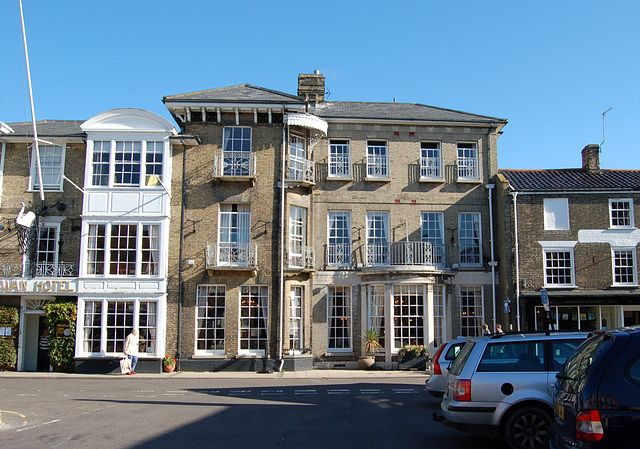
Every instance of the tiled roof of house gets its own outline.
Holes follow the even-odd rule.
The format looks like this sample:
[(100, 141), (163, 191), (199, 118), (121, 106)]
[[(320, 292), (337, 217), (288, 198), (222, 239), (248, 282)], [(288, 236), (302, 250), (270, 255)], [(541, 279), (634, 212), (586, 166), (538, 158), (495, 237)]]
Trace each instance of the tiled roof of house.
[(640, 170), (609, 170), (559, 169), (549, 169), (547, 170), (499, 170), (499, 174), (505, 177), (515, 191), (569, 191), (592, 190), (640, 190)]
[[(81, 120), (44, 120), (36, 122), (37, 129), (39, 137), (80, 137), (86, 135), (79, 126), (85, 121)], [(33, 129), (32, 122), (21, 122), (17, 123), (10, 123), (6, 124), (15, 132), (7, 135), (12, 137), (29, 136), (33, 136)]]
[(247, 84), (238, 85), (214, 89), (182, 94), (172, 95), (163, 97), (163, 102), (203, 102), (236, 103), (264, 103), (287, 104), (296, 103), (301, 105), (305, 104), (299, 97), (292, 95), (260, 87)]
[(407, 103), (357, 102), (329, 101), (310, 108), (310, 112), (324, 118), (369, 119), (431, 121), (436, 122), (457, 122), (507, 124), (507, 119), (485, 116), (447, 109), (414, 103)]

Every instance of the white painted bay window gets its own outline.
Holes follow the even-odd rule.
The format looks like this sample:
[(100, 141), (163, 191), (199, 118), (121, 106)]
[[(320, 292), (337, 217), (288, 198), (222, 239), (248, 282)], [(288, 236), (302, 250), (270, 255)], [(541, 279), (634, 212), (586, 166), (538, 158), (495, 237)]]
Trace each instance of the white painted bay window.
[(89, 146), (91, 153), (91, 167), (87, 182), (89, 186), (114, 187), (162, 187), (160, 183), (164, 182), (166, 155), (168, 151), (168, 141), (160, 140), (95, 140), (90, 142)]

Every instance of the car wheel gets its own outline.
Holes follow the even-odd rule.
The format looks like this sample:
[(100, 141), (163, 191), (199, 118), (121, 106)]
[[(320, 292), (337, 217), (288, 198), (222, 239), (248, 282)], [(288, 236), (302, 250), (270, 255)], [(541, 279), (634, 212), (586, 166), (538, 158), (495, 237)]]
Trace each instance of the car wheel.
[(549, 429), (551, 422), (551, 417), (549, 413), (540, 408), (531, 406), (527, 406), (516, 410), (507, 419), (504, 430), (504, 434), (506, 441), (510, 448), (515, 449), (536, 449), (548, 447)]

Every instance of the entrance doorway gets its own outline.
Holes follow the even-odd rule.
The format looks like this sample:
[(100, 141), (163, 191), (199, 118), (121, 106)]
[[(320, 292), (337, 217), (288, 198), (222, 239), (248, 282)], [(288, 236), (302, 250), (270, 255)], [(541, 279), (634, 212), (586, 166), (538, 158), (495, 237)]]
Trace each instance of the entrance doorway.
[[(45, 370), (43, 367), (43, 361), (39, 360), (39, 338), (45, 328), (44, 323), (45, 317), (43, 312), (41, 313), (33, 313), (25, 314), (24, 319), (22, 352), (23, 360), (23, 371), (30, 371)], [(48, 365), (46, 369), (48, 372)]]

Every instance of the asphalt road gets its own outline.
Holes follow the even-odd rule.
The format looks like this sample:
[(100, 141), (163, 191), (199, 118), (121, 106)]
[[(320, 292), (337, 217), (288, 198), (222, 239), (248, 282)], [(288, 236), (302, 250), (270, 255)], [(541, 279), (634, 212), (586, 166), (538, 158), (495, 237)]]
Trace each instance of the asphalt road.
[(208, 447), (241, 448), (354, 448), (366, 447), (387, 448), (503, 448), (502, 443), (456, 431), (432, 420), (432, 413), (439, 410), (439, 401), (426, 393), (422, 379), (392, 379), (376, 381), (321, 379), (192, 379), (140, 378), (126, 376), (110, 378), (56, 379), (6, 378), (0, 380), (0, 447), (23, 448), (87, 448), (145, 448), (150, 447), (193, 448)]

